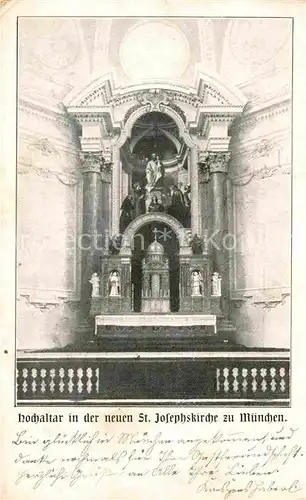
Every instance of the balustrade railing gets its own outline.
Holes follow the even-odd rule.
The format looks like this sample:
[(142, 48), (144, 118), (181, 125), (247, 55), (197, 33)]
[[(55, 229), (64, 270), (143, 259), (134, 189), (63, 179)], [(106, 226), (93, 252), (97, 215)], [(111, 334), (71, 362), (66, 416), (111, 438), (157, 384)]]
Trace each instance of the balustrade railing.
[(267, 352), (231, 351), (227, 352), (199, 352), (187, 353), (183, 352), (147, 353), (54, 353), (22, 353), (17, 356), (17, 404), (45, 404), (62, 403), (115, 404), (119, 399), (122, 404), (164, 403), (199, 404), (243, 405), (248, 404), (288, 406), (290, 402), (290, 361), (288, 352)]

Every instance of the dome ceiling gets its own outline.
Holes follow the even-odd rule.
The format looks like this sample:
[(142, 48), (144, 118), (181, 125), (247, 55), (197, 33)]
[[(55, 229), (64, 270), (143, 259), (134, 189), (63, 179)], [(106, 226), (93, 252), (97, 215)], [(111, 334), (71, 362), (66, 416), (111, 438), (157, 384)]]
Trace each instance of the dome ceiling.
[[(274, 71), (278, 67), (291, 66), (290, 31), (290, 20), (280, 19), (251, 20), (245, 19), (206, 19), (156, 18), (152, 19), (136, 18), (59, 18), (20, 18), (18, 23), (19, 39), (19, 73), (20, 95), (55, 105), (63, 100), (76, 88), (85, 88), (89, 83), (108, 74), (112, 75), (115, 88), (128, 86), (147, 81), (166, 81), (191, 87), (195, 86), (195, 75), (198, 70), (219, 73), (220, 79), (231, 85), (240, 85), (247, 81), (252, 82), (255, 77)], [(278, 85), (283, 85), (279, 74), (277, 78)]]

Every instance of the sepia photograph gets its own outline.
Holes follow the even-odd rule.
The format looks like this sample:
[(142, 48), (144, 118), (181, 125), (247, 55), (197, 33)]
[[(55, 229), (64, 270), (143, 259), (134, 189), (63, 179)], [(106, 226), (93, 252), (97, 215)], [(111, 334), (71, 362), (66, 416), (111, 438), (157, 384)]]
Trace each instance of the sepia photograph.
[[(17, 29), (17, 146), (16, 215), (17, 237), (16, 268), (16, 406), (84, 405), (103, 406), (243, 406), (290, 407), (291, 367), (292, 110), (293, 18), (285, 17), (19, 17)], [(243, 421), (253, 421), (244, 410)], [(156, 413), (157, 422), (167, 418)]]

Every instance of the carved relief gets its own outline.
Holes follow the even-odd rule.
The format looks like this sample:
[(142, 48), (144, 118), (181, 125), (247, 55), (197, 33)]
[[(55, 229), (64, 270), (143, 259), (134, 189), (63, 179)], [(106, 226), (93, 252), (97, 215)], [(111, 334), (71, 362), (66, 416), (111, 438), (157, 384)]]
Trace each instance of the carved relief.
[[(45, 179), (50, 179), (55, 178), (63, 184), (69, 186), (74, 186), (80, 181), (81, 177), (75, 169), (71, 169), (64, 171), (58, 170), (62, 165), (61, 155), (58, 149), (46, 138), (41, 138), (30, 143), (25, 149), (24, 156), (20, 157), (20, 162), (18, 166), (18, 174), (23, 175), (33, 173)], [(27, 155), (27, 151), (29, 152), (29, 156)]]
[(160, 109), (160, 104), (164, 103), (162, 104), (168, 105), (172, 99), (172, 97), (170, 93), (164, 90), (156, 89), (152, 89), (152, 90), (140, 92), (137, 96), (137, 100), (143, 105), (145, 105), (149, 103), (151, 107), (151, 111)]
[(287, 175), (291, 173), (291, 167), (288, 161), (283, 162), (282, 155), (282, 151), (283, 149), (279, 143), (267, 138), (242, 151), (237, 152), (234, 157), (234, 162), (235, 167), (238, 172), (229, 172), (233, 185), (238, 186), (244, 186), (250, 183), (254, 178), (263, 179), (274, 176), (279, 173)]
[(106, 148), (104, 152), (99, 151), (85, 152), (80, 152), (80, 157), (82, 165), (82, 169), (83, 173), (90, 172), (96, 173), (100, 173), (103, 182), (111, 182), (112, 170), (112, 153), (110, 148)]

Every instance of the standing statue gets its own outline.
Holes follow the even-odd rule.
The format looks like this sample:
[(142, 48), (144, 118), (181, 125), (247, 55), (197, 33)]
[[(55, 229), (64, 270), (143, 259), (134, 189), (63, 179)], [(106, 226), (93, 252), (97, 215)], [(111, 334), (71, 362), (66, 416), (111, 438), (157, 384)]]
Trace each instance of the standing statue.
[(136, 218), (138, 216), (146, 213), (146, 200), (145, 191), (143, 187), (141, 186), (139, 182), (138, 182), (133, 186), (134, 194), (134, 198)]
[(146, 169), (146, 179), (147, 183), (146, 185), (146, 189), (150, 194), (150, 192), (156, 184), (163, 174), (162, 169), (162, 164), (161, 164), (159, 156), (156, 155), (156, 153), (152, 153), (151, 160), (147, 162)]
[(119, 224), (120, 233), (123, 234), (125, 230), (133, 219), (134, 219), (135, 213), (135, 207), (133, 197), (130, 193), (124, 199), (121, 206), (121, 213), (120, 217)]
[(175, 218), (180, 222), (183, 223), (185, 218), (185, 206), (184, 197), (182, 192), (177, 186), (173, 185), (171, 185), (170, 189), (171, 203), (169, 207), (168, 208), (168, 214)]
[(220, 297), (221, 295), (221, 281), (222, 279), (218, 272), (214, 272), (212, 276), (212, 295)]
[(92, 285), (92, 289), (91, 296), (94, 297), (99, 297), (100, 295), (100, 279), (97, 273), (93, 273), (90, 280), (89, 281)]
[(110, 274), (109, 281), (109, 296), (120, 296), (120, 276), (118, 271), (114, 271)]
[(192, 272), (191, 279), (191, 295), (194, 296), (202, 296), (203, 294), (203, 279), (201, 273), (198, 271), (196, 270)]
[(202, 254), (203, 250), (203, 241), (196, 233), (192, 238), (190, 242), (190, 245), (194, 254)]
[(184, 188), (183, 197), (184, 195), (185, 207), (185, 225), (186, 227), (190, 227), (191, 225), (191, 188), (190, 184), (187, 184)]

